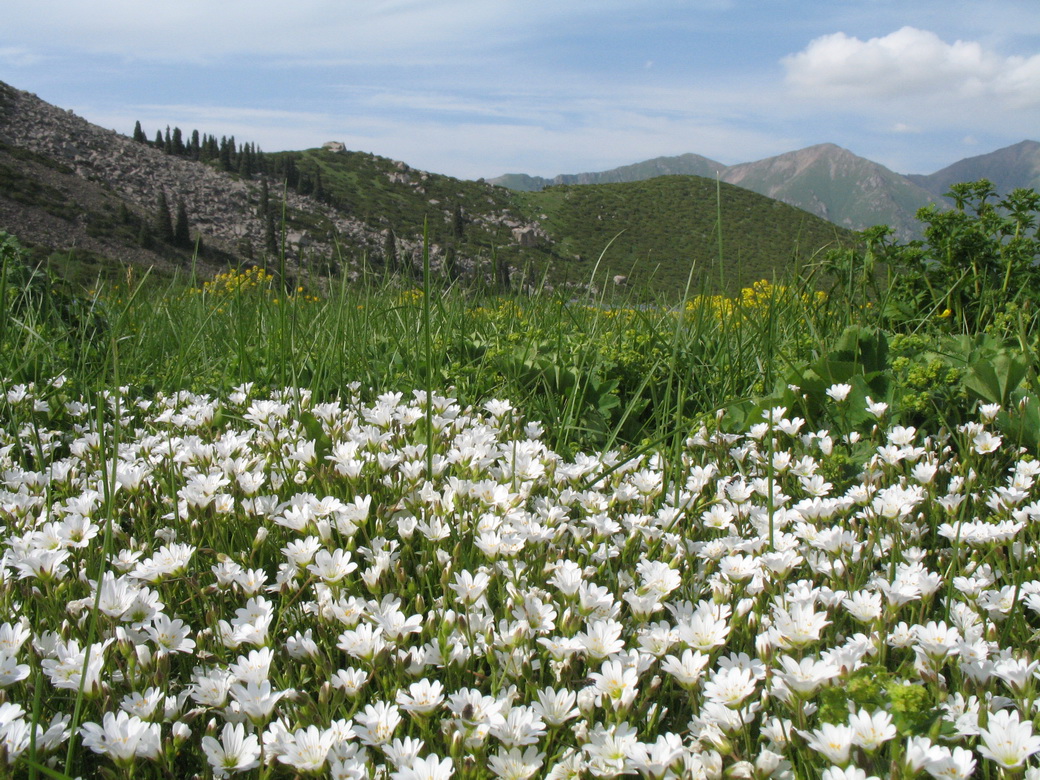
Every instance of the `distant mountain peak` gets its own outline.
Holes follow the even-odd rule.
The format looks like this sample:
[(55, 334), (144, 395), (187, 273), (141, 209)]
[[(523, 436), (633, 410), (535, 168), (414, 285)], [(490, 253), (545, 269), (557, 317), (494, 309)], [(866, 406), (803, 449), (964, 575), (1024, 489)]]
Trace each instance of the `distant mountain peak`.
[(1005, 194), (1020, 186), (1040, 190), (1040, 142), (1027, 139), (1008, 147), (960, 161), (931, 175), (902, 175), (834, 143), (825, 142), (755, 161), (727, 166), (694, 154), (657, 158), (599, 173), (560, 175), (551, 180), (511, 173), (490, 182), (515, 189), (536, 190), (553, 184), (568, 183), (584, 184), (614, 181), (633, 181), (668, 174), (700, 175), (721, 180), (797, 206), (849, 229), (859, 230), (878, 224), (889, 224), (900, 238), (917, 237), (921, 228), (916, 219), (916, 211), (929, 203), (946, 203), (944, 196), (952, 183), (986, 178), (993, 182), (998, 193)]
[(1025, 140), (1018, 143), (987, 153), (963, 159), (932, 174), (926, 175), (911, 175), (907, 178), (938, 196), (947, 192), (952, 184), (965, 181), (973, 181), (985, 178), (991, 181), (998, 193), (1006, 194), (1017, 188), (1040, 189), (1040, 143), (1032, 140)]

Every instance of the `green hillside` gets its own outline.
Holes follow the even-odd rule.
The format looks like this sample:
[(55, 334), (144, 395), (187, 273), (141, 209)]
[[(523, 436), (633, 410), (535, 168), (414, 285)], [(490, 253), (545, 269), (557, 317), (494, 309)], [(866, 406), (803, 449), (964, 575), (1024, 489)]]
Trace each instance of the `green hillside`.
[[(488, 224), (487, 216), (493, 213), (506, 211), (512, 206), (509, 192), (485, 184), (417, 170), (387, 158), (360, 152), (334, 152), (321, 149), (267, 154), (277, 174), (284, 173), (290, 159), (304, 185), (298, 188), (300, 192), (328, 202), (347, 215), (361, 220), (370, 226), (390, 228), (400, 236), (421, 236), (425, 220), (433, 243), (445, 243), (455, 238), (453, 220), (456, 210), (460, 211), (465, 222), (463, 234), (469, 227), (474, 242), (490, 245), (507, 243), (508, 230), (496, 224)], [(319, 171), (321, 186), (318, 191)]]
[[(554, 241), (549, 277), (559, 282), (587, 282), (601, 253), (603, 258), (595, 274), (600, 282), (616, 275), (627, 275), (630, 287), (640, 288), (647, 283), (664, 296), (682, 291), (692, 265), (695, 269), (695, 282), (720, 283), (731, 291), (761, 278), (771, 278), (794, 260), (805, 260), (824, 247), (851, 240), (851, 233), (813, 215), (742, 188), (695, 176), (666, 176), (624, 184), (556, 186), (536, 193), (516, 193), (529, 218), (538, 220)], [(722, 261), (719, 265), (719, 242), (716, 224), (721, 210)]]

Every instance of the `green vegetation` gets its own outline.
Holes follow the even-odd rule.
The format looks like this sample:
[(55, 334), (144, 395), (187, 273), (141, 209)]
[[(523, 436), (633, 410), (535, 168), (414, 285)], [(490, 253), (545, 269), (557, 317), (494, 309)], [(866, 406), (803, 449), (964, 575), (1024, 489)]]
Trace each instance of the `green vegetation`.
[(955, 188), (958, 207), (950, 216), (925, 210), (926, 239), (899, 246), (872, 232), (860, 248), (833, 250), (780, 281), (759, 280), (735, 294), (686, 293), (679, 305), (636, 306), (623, 289), (600, 295), (481, 296), (438, 281), (424, 252), (421, 285), (294, 286), (258, 266), (150, 285), (131, 277), (83, 295), (36, 265), (12, 237), (0, 234), (0, 575), (0, 776), (21, 778), (334, 777), (440, 778), (677, 776), (812, 779), (1037, 776), (1037, 642), (1040, 637), (1040, 445), (1037, 194), (1023, 191), (993, 205), (987, 181)]
[(621, 184), (559, 186), (517, 196), (530, 219), (539, 221), (550, 235), (559, 237), (551, 250), (550, 279), (575, 283), (588, 282), (597, 257), (604, 253), (597, 270), (600, 284), (616, 275), (624, 275), (633, 289), (677, 293), (685, 289), (692, 268), (696, 286), (706, 283), (732, 294), (760, 279), (778, 279), (787, 275), (793, 266), (804, 263), (823, 250), (851, 241), (851, 234), (807, 213), (740, 188), (694, 176), (666, 176), (644, 181)]
[[(425, 232), (434, 251), (436, 272), (465, 286), (502, 288), (506, 275), (514, 288), (583, 288), (591, 281), (600, 289), (616, 276), (628, 276), (630, 301), (638, 290), (641, 302), (678, 301), (691, 278), (695, 289), (714, 289), (733, 294), (758, 279), (778, 279), (827, 248), (852, 244), (851, 233), (815, 216), (744, 189), (696, 176), (664, 176), (632, 183), (558, 186), (535, 192), (514, 192), (504, 188), (415, 170), (402, 163), (366, 153), (320, 149), (262, 154), (252, 145), (202, 134), (198, 152), (191, 141), (177, 152), (178, 127), (151, 144), (169, 153), (203, 162), (242, 178), (260, 178), (268, 195), (259, 197), (258, 212), (267, 220), (268, 246), (278, 248), (277, 231), (303, 232), (339, 251), (337, 257), (310, 257), (310, 264), (318, 269), (343, 266), (342, 259), (363, 259), (366, 274), (420, 276), (419, 255), (399, 253), (388, 264), (385, 239), (378, 247), (342, 232), (335, 215), (358, 221), (369, 229), (417, 244)], [(316, 209), (279, 208), (286, 191), (306, 196), (334, 210), (331, 215)], [(518, 243), (513, 228), (528, 229), (529, 237)]]
[[(684, 435), (704, 415), (724, 407), (737, 428), (775, 404), (789, 406), (815, 424), (855, 427), (867, 424), (866, 397), (889, 406), (905, 424), (954, 427), (972, 417), (975, 403), (1002, 403), (1001, 425), (1026, 446), (1035, 446), (1040, 409), (1035, 358), (1037, 352), (1036, 195), (1024, 191), (993, 207), (985, 183), (961, 189), (961, 208), (949, 213), (924, 210), (928, 239), (906, 245), (889, 244), (881, 231), (868, 234), (862, 248), (837, 248), (791, 270), (786, 278), (747, 285), (736, 295), (719, 294), (705, 282), (689, 291), (678, 306), (628, 286), (575, 295), (574, 290), (531, 296), (488, 296), (435, 273), (427, 298), (415, 276), (388, 275), (384, 284), (356, 285), (341, 279), (331, 288), (306, 280), (279, 279), (276, 268), (232, 271), (203, 286), (184, 277), (139, 284), (132, 274), (100, 285), (87, 297), (72, 294), (70, 286), (36, 284), (26, 313), (6, 325), (2, 375), (24, 382), (63, 372), (76, 388), (91, 388), (104, 381), (104, 365), (90, 357), (118, 344), (120, 380), (136, 388), (225, 392), (248, 381), (260, 387), (305, 386), (322, 398), (355, 381), (374, 392), (424, 389), (429, 375), (467, 404), (491, 397), (508, 397), (534, 417), (553, 421), (553, 445), (563, 451), (621, 443), (631, 446)], [(621, 200), (613, 186), (551, 189), (541, 195), (549, 223), (598, 210), (611, 219), (629, 218), (614, 209), (630, 208), (634, 223), (662, 191), (690, 198), (712, 196), (694, 180), (671, 179), (634, 185), (648, 197)], [(725, 214), (739, 211), (738, 191), (727, 187), (721, 200), (725, 255), (739, 255), (746, 236), (769, 235), (769, 223), (752, 232)], [(834, 383), (849, 383), (857, 412), (844, 421), (828, 419), (825, 390)], [(4, 246), (9, 299), (32, 264), (9, 238)], [(611, 264), (610, 255), (623, 256), (641, 235), (634, 231), (610, 243), (596, 277), (633, 269)], [(610, 231), (593, 220), (586, 234), (566, 223), (576, 242), (592, 242)], [(54, 312), (71, 308), (103, 316), (106, 329)], [(692, 263), (684, 263), (686, 277), (666, 277), (673, 290), (687, 288)], [(432, 352), (417, 338), (429, 314)], [(339, 185), (334, 165), (323, 178), (333, 192)], [(708, 256), (719, 247), (709, 231), (703, 238)], [(255, 273), (265, 274), (263, 284), (240, 283)], [(458, 219), (445, 222), (445, 231), (459, 230)]]

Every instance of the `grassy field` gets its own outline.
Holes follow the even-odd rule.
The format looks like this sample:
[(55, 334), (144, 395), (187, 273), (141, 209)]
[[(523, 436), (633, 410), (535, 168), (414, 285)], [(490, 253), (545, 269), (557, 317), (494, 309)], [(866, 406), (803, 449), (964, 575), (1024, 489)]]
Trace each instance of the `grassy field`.
[(1032, 280), (1036, 225), (967, 208), (958, 221), (932, 215), (927, 245), (893, 248), (876, 232), (860, 251), (833, 252), (799, 277), (755, 283), (729, 298), (688, 290), (678, 305), (645, 305), (624, 295), (487, 297), (424, 283), (286, 290), (260, 269), (154, 284), (133, 275), (85, 296), (32, 269), (12, 239), (0, 241), (0, 456), (3, 553), (0, 570), (0, 777), (523, 778), (868, 778), (1037, 776), (1036, 639), (1040, 625), (1037, 340)]

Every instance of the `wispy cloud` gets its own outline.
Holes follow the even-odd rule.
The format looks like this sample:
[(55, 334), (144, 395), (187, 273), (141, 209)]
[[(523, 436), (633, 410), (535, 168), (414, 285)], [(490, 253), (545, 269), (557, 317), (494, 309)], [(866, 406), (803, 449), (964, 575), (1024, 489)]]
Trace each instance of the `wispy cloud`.
[(4, 46), (0, 46), (0, 64), (17, 69), (28, 67), (39, 63), (44, 60), (43, 56), (24, 47)]
[(830, 140), (863, 154), (898, 162), (933, 153), (943, 165), (957, 158), (949, 148), (967, 136), (1010, 143), (1035, 134), (1040, 116), (1040, 37), (1031, 33), (1022, 0), (873, 0), (869, 3), (663, 0), (640, 4), (625, 0), (346, 0), (180, 0), (160, 4), (126, 0), (42, 0), (9, 4), (0, 33), (0, 66), (12, 73), (11, 81), (100, 124), (129, 132), (138, 118), (148, 129), (176, 125), (258, 142), (266, 150), (307, 148), (333, 139), (424, 168), (461, 176), (491, 176), (511, 169), (546, 175), (622, 165), (655, 156), (696, 152), (731, 164)]

